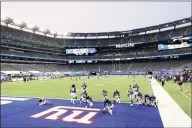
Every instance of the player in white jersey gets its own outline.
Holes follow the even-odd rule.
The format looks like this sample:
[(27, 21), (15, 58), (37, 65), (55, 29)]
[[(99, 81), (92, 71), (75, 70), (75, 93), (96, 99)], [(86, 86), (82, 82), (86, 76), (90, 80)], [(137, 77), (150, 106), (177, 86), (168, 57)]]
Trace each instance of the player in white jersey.
[(133, 89), (130, 84), (130, 87), (128, 91), (128, 97), (129, 95), (131, 105), (129, 106), (133, 106), (133, 103), (134, 93)]
[(71, 99), (71, 103), (74, 104), (75, 104), (75, 99), (77, 99), (76, 94), (76, 88), (74, 84), (73, 84), (70, 90)]
[(46, 99), (45, 98), (41, 98), (40, 100), (39, 98), (39, 106), (51, 104), (51, 102), (50, 102)]

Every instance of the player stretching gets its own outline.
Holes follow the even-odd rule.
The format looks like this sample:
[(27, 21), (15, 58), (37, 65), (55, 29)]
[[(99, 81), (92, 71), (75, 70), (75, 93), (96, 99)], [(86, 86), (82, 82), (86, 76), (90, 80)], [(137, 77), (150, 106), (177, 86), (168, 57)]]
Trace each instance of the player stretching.
[(156, 107), (157, 106), (156, 97), (154, 95), (150, 95), (146, 94), (145, 97), (145, 105), (153, 106)]
[(70, 90), (71, 99), (71, 103), (75, 104), (76, 94), (76, 88), (74, 84), (73, 84)]
[(145, 105), (150, 105), (150, 98), (149, 100), (150, 96), (147, 94), (145, 95), (144, 96)]
[(82, 90), (83, 92), (86, 91), (87, 85), (86, 86), (85, 81), (82, 86)]
[(89, 96), (87, 96), (86, 99), (86, 106), (85, 106), (87, 109), (87, 105), (88, 103), (91, 109), (93, 107), (92, 98)]
[(140, 85), (136, 84), (132, 87), (135, 89), (134, 96), (135, 94), (135, 99), (137, 99), (137, 95), (139, 91), (139, 86)]
[(108, 99), (107, 98), (107, 91), (105, 89), (102, 91), (103, 97), (104, 95), (104, 100)]
[(116, 90), (113, 95), (114, 101), (113, 99), (114, 103), (120, 103), (120, 93)]
[(131, 88), (131, 84), (128, 92), (128, 95), (130, 99), (130, 104), (131, 102), (130, 106), (133, 106), (133, 102), (134, 92), (132, 86)]
[(45, 98), (41, 98), (40, 100), (39, 98), (39, 106), (51, 104), (51, 102), (50, 102), (46, 99)]
[(81, 95), (82, 97), (80, 99), (80, 105), (82, 102), (86, 102), (86, 98), (88, 95), (86, 91), (84, 91)]
[(113, 114), (113, 110), (114, 106), (112, 102), (108, 99), (107, 98), (104, 102), (104, 106), (103, 113), (105, 113), (106, 108), (111, 115)]
[(156, 107), (157, 105), (156, 97), (154, 95), (150, 95), (149, 99), (150, 101), (150, 105)]

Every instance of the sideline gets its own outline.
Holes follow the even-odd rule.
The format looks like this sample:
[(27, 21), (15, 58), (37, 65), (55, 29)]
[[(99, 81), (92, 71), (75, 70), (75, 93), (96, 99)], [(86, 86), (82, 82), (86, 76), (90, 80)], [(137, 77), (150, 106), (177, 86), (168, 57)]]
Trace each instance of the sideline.
[(151, 81), (151, 86), (154, 93), (158, 101), (158, 105), (159, 111), (164, 127), (191, 127), (191, 119), (179, 106), (169, 95), (161, 86), (153, 77)]

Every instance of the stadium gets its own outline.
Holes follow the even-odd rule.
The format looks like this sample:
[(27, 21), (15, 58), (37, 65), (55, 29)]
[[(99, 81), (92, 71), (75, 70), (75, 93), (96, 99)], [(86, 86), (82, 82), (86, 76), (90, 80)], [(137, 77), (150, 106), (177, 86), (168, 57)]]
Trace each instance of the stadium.
[[(1, 118), (1, 127), (149, 127), (191, 127), (191, 111), (192, 53), (192, 17), (188, 17), (164, 23), (123, 31), (94, 32), (90, 33), (77, 32), (60, 33), (54, 32), (48, 29), (43, 30), (37, 26), (30, 27), (26, 22), (17, 23), (11, 17), (7, 17), (1, 20)], [(139, 90), (142, 94), (142, 98), (138, 99), (134, 86), (139, 84)], [(86, 98), (80, 102), (85, 91), (91, 98), (91, 102)], [(116, 101), (114, 94), (115, 89), (119, 92), (119, 102)], [(146, 98), (146, 95), (156, 96), (154, 102)], [(39, 98), (48, 101), (41, 106)], [(107, 90), (107, 98), (103, 94), (103, 90)], [(73, 83), (75, 86), (75, 92), (71, 91)], [(105, 106), (105, 101), (110, 101), (109, 106)], [(109, 108), (111, 103), (114, 108)], [(133, 90), (133, 98), (130, 90)], [(83, 88), (84, 83), (87, 87)]]

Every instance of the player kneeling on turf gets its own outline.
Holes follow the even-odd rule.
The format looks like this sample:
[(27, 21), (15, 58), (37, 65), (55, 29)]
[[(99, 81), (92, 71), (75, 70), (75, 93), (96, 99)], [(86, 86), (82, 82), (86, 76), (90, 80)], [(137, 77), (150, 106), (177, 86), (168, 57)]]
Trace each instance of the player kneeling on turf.
[(45, 98), (41, 98), (40, 100), (39, 98), (39, 106), (51, 104), (51, 102), (50, 102), (46, 99)]
[(113, 114), (113, 110), (114, 106), (110, 100), (108, 99), (107, 98), (104, 102), (104, 106), (103, 113), (105, 113), (106, 108), (111, 115)]
[(120, 93), (116, 90), (113, 95), (114, 101), (113, 99), (114, 103), (120, 103)]
[(157, 106), (156, 97), (153, 95), (152, 94), (149, 98), (150, 102), (150, 105), (156, 107)]
[(85, 106), (87, 109), (87, 105), (88, 103), (91, 109), (93, 107), (92, 98), (89, 96), (87, 96), (86, 99), (86, 106)]
[(150, 105), (150, 97), (147, 93), (145, 96), (144, 94), (144, 99), (145, 103), (143, 104), (147, 105)]
[(74, 84), (71, 86), (70, 92), (71, 98), (71, 103), (75, 104), (75, 99), (77, 99), (76, 92), (76, 88)]
[(85, 91), (81, 94), (82, 96), (80, 99), (80, 103), (79, 101), (80, 105), (82, 101), (85, 102), (86, 102), (86, 98), (88, 95), (86, 91)]

